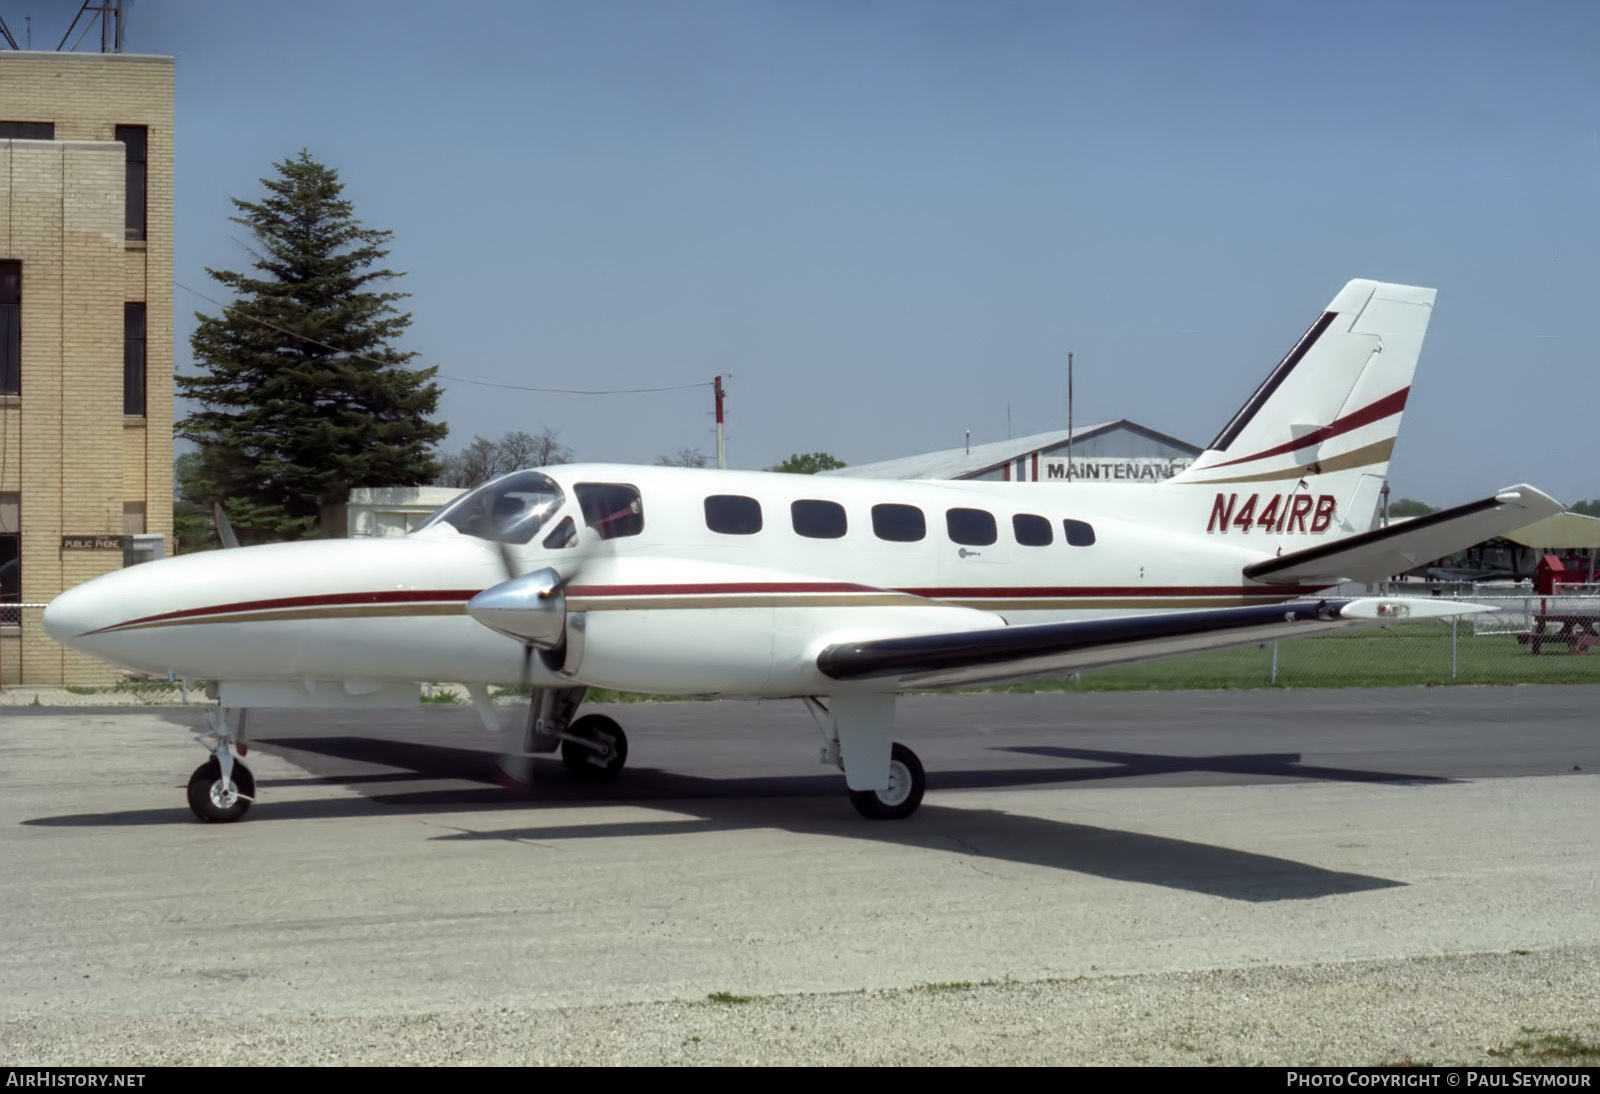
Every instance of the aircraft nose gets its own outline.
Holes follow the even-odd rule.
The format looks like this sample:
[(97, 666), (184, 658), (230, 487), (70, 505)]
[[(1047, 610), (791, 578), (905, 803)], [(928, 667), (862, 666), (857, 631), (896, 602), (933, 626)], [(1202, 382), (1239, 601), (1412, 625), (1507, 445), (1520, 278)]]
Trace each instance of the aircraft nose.
[(95, 610), (96, 597), (88, 590), (93, 581), (65, 591), (49, 602), (43, 613), (42, 624), (47, 634), (56, 641), (64, 645), (73, 646), (73, 639), (103, 625)]

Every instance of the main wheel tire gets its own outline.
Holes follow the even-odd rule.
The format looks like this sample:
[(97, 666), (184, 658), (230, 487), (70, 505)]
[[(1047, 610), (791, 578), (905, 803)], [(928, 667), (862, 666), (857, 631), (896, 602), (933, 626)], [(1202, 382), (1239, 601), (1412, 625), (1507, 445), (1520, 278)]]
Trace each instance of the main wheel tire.
[(864, 817), (876, 820), (894, 820), (909, 817), (919, 808), (925, 792), (925, 772), (916, 754), (906, 746), (896, 742), (892, 747), (890, 762), (890, 786), (882, 791), (849, 791), (852, 806)]
[[(603, 715), (591, 714), (578, 719), (571, 724), (567, 733), (583, 741), (563, 740), (561, 748), (562, 760), (569, 773), (577, 780), (588, 782), (602, 782), (616, 777), (625, 765), (628, 748), (626, 735), (617, 722)], [(600, 751), (583, 742), (591, 742), (604, 746)]]
[(213, 757), (195, 770), (188, 783), (187, 798), (191, 809), (199, 819), (208, 823), (228, 823), (240, 820), (249, 809), (256, 792), (253, 775), (248, 767), (235, 759), (232, 769), (232, 781), (236, 792), (231, 795), (224, 794), (220, 762)]

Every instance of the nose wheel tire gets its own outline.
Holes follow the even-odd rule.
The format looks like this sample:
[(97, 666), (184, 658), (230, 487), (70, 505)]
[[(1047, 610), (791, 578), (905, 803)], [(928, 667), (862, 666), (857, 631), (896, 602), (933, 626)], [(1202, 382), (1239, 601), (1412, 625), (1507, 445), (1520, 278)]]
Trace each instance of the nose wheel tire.
[(587, 782), (600, 782), (610, 780), (620, 773), (625, 764), (628, 750), (626, 735), (616, 721), (603, 715), (591, 714), (578, 719), (572, 723), (562, 741), (561, 752), (563, 763), (570, 774), (577, 780)]
[(214, 756), (195, 770), (188, 783), (187, 798), (191, 809), (200, 820), (210, 823), (227, 823), (239, 820), (248, 811), (256, 792), (253, 776), (248, 767), (234, 760), (231, 784), (223, 784), (220, 763)]
[(852, 806), (865, 818), (877, 820), (890, 820), (907, 818), (919, 808), (925, 791), (925, 773), (919, 759), (911, 749), (899, 743), (894, 743), (891, 751), (889, 787), (880, 791), (849, 791)]

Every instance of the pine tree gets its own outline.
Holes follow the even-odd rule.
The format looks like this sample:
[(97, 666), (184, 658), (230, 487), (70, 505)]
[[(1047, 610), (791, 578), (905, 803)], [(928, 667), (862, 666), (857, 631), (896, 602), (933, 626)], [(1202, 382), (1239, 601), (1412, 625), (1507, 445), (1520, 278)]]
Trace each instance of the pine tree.
[(363, 228), (334, 171), (304, 152), (277, 165), (278, 177), (261, 180), (269, 194), (257, 203), (232, 199), (242, 215), (232, 218), (256, 236), (255, 275), (208, 269), (210, 277), (233, 292), (237, 301), (216, 318), (202, 314), (190, 342), (201, 374), (177, 377), (178, 391), (203, 408), (178, 422), (178, 433), (201, 448), (194, 481), (183, 483), (185, 496), (202, 505), (221, 500), (241, 541), (265, 541), (315, 535), (321, 506), (343, 501), (352, 487), (421, 485), (432, 481), (440, 469), (434, 449), (448, 427), (430, 420), (441, 392), (431, 379), (436, 369), (403, 367), (417, 355), (391, 346), (412, 320), (393, 305), (409, 294), (374, 289), (403, 275), (379, 266), (393, 232)]

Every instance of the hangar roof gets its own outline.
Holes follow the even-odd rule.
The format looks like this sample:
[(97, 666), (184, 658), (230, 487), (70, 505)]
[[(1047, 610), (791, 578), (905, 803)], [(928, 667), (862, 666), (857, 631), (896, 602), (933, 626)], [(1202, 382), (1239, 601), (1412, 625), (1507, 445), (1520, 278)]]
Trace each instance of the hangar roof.
[[(873, 463), (850, 466), (822, 474), (887, 479), (928, 479), (947, 480), (969, 477), (1027, 455), (1065, 445), (1070, 433), (1064, 429), (962, 448), (957, 448), (909, 456)], [(1118, 429), (1133, 430), (1198, 455), (1200, 450), (1191, 445), (1123, 419), (1073, 428), (1071, 434), (1074, 444)]]

